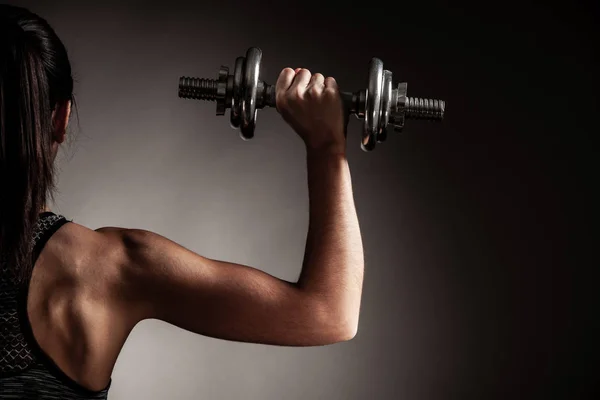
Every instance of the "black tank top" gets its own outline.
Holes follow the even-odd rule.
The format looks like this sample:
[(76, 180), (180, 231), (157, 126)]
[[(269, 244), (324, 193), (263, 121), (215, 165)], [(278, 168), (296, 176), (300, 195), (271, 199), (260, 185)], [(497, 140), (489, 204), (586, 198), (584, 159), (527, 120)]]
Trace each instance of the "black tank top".
[[(11, 268), (0, 260), (0, 399), (75, 400), (106, 399), (110, 384), (104, 389), (100, 391), (91, 391), (83, 387), (63, 373), (40, 347), (34, 338), (27, 314), (27, 297), (31, 276), (26, 280), (26, 284), (18, 284)], [(55, 214), (51, 212), (42, 212), (36, 224), (33, 236), (33, 263), (38, 258), (41, 251), (49, 239), (60, 227), (69, 222), (64, 216)]]

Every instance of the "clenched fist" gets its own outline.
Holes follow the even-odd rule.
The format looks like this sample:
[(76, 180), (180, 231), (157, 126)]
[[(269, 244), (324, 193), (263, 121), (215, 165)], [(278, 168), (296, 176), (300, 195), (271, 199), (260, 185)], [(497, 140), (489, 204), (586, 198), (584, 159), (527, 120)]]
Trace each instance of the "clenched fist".
[(277, 109), (284, 119), (303, 140), (309, 152), (319, 152), (323, 151), (344, 154), (346, 146), (346, 119), (344, 114), (343, 105), (335, 79), (331, 77), (325, 79), (323, 75), (318, 73), (311, 75), (310, 70), (299, 68), (295, 70), (286, 67), (281, 72), (276, 84), (276, 103)]

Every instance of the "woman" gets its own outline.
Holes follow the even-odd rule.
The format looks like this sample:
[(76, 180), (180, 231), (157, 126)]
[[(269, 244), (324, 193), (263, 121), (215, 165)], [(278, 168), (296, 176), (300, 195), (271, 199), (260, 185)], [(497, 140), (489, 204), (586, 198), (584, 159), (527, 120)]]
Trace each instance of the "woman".
[(297, 282), (284, 281), (252, 267), (205, 258), (154, 232), (113, 227), (91, 230), (52, 212), (47, 206), (55, 181), (54, 162), (60, 145), (64, 142), (73, 99), (73, 83), (70, 64), (63, 44), (45, 20), (23, 8), (0, 5), (0, 257), (0, 398), (73, 399), (105, 399), (110, 386), (112, 370), (126, 338), (139, 321), (155, 318), (199, 334), (227, 340), (287, 346), (314, 346), (331, 344), (353, 338), (357, 330), (363, 278), (363, 251), (346, 156), (344, 115), (335, 79), (301, 69), (283, 69), (277, 81), (277, 109), (305, 143), (309, 190), (310, 222), (301, 274)]

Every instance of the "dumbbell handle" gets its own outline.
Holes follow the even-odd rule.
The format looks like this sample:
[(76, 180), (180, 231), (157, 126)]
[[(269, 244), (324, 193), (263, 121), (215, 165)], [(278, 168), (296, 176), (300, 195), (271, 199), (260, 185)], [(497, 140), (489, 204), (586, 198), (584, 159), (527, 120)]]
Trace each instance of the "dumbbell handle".
[[(261, 97), (260, 92), (257, 97), (259, 99), (263, 99), (261, 105), (261, 100), (258, 100), (257, 108), (262, 108), (265, 106), (272, 107), (276, 107), (276, 90), (275, 85), (271, 85), (263, 83), (264, 89), (264, 93)], [(354, 113), (354, 114), (358, 113), (359, 108), (358, 99), (359, 93), (343, 92), (341, 90), (340, 95), (344, 104), (345, 110), (350, 114)]]
[[(259, 93), (258, 98), (264, 99), (262, 103), (257, 105), (258, 108), (269, 107), (276, 107), (275, 94), (275, 85), (270, 85), (263, 82), (264, 89), (264, 93), (261, 97)], [(353, 103), (352, 98), (355, 96), (354, 93), (346, 92), (340, 92), (340, 95), (344, 104), (347, 104), (348, 111), (352, 112), (356, 112), (355, 108), (352, 103)]]
[[(179, 97), (200, 100), (215, 101), (219, 98), (218, 87), (218, 80), (201, 78), (185, 77), (181, 77), (179, 84)], [(410, 119), (425, 119), (437, 121), (443, 120), (445, 105), (443, 101), (412, 97), (407, 97), (404, 107), (405, 118)], [(361, 100), (364, 104), (364, 91), (353, 92), (347, 92), (341, 91), (340, 94), (344, 103), (345, 110), (350, 114), (356, 114), (359, 118), (363, 116), (364, 110), (361, 106)], [(256, 106), (259, 110), (265, 107), (276, 107), (275, 85), (268, 84), (263, 81), (259, 81), (257, 92), (257, 102)]]

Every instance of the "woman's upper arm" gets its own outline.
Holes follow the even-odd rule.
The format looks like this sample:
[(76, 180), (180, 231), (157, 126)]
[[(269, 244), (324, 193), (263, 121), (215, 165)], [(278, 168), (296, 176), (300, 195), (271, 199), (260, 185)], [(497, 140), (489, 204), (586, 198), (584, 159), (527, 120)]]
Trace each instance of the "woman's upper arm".
[(138, 320), (154, 318), (162, 320), (184, 329), (207, 336), (234, 341), (291, 346), (310, 346), (330, 344), (350, 339), (351, 334), (337, 321), (343, 320), (328, 312), (326, 303), (321, 299), (317, 299), (300, 290), (295, 284), (280, 279), (252, 267), (211, 259), (201, 256), (158, 234), (139, 229), (121, 229), (112, 233), (123, 249), (119, 277), (121, 289), (127, 293), (123, 311), (137, 316)]

